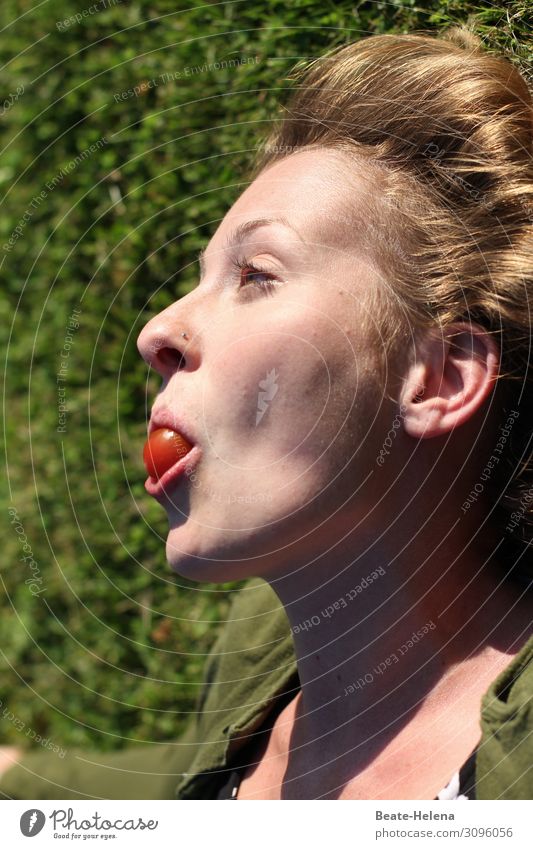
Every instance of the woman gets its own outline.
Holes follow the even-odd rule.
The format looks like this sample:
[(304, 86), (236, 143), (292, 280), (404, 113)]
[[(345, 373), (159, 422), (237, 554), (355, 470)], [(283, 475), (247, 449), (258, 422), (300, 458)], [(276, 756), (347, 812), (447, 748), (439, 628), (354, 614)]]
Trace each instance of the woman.
[(176, 572), (193, 580), (222, 582), (257, 576), (268, 582), (280, 599), (291, 624), (301, 689), (274, 700), (269, 720), (250, 735), (228, 788), (212, 794), (242, 799), (423, 799), (469, 797), (456, 780), (459, 768), (474, 764), (480, 741), (480, 703), (490, 684), (518, 658), (529, 657), (533, 605), (527, 592), (531, 525), (530, 371), (532, 244), (532, 104), (526, 81), (506, 59), (488, 54), (468, 32), (456, 28), (443, 37), (381, 35), (360, 40), (310, 64), (261, 155), (253, 180), (220, 223), (201, 259), (201, 278), (197, 288), (150, 321), (139, 337), (139, 350), (164, 381), (152, 412), (146, 455), (150, 475), (145, 486), (168, 512), (167, 559)]
[[(199, 287), (151, 320), (138, 339), (142, 355), (164, 380), (153, 407), (145, 456), (149, 474), (146, 487), (168, 513), (167, 559), (176, 572), (193, 580), (225, 582), (256, 576), (268, 583), (283, 605), (279, 607), (264, 582), (253, 581), (241, 593), (209, 662), (196, 725), (184, 740), (177, 797), (252, 799), (414, 799), (517, 798), (531, 793), (531, 595), (531, 438), (530, 292), (532, 272), (532, 103), (526, 82), (506, 59), (485, 53), (477, 40), (461, 28), (439, 37), (377, 35), (339, 49), (308, 67), (257, 162), (254, 179), (223, 219), (202, 256)], [(145, 760), (144, 775), (157, 773)]]

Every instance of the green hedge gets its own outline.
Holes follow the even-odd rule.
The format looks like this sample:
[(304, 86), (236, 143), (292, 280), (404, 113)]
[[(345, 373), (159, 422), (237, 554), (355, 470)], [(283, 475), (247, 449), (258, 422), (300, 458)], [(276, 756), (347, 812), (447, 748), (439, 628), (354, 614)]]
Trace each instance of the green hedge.
[[(183, 12), (171, 0), (84, 2), (3, 0), (1, 8), (0, 79), (5, 102), (0, 107), (0, 189), (1, 335), (5, 351), (6, 486), (3, 507), (6, 524), (1, 562), (2, 610), (0, 621), (0, 742), (29, 745), (28, 728), (64, 746), (91, 745), (113, 750), (129, 740), (162, 740), (178, 735), (196, 696), (203, 662), (227, 609), (229, 592), (235, 588), (187, 584), (172, 574), (163, 555), (167, 521), (163, 510), (144, 493), (141, 453), (145, 433), (146, 391), (153, 400), (158, 385), (139, 358), (134, 340), (149, 317), (189, 290), (196, 278), (195, 257), (243, 187), (254, 150), (266, 132), (295, 63), (366, 34), (426, 30), (471, 19), (486, 42), (526, 60), (527, 1), (499, 5), (425, 0), (423, 10), (408, 0), (375, 3), (316, 0), (184, 4)], [(58, 401), (65, 399), (64, 432), (58, 432)]]

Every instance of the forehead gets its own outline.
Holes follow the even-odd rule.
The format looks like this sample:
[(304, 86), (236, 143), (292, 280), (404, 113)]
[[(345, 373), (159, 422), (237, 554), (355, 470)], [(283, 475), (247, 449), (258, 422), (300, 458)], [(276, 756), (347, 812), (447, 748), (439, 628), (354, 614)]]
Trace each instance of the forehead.
[(216, 250), (237, 226), (251, 219), (282, 217), (292, 225), (306, 242), (344, 249), (361, 247), (362, 235), (371, 216), (370, 207), (373, 178), (365, 162), (357, 160), (346, 152), (329, 148), (319, 148), (297, 151), (265, 168), (243, 192), (228, 212), (211, 240), (211, 247)]

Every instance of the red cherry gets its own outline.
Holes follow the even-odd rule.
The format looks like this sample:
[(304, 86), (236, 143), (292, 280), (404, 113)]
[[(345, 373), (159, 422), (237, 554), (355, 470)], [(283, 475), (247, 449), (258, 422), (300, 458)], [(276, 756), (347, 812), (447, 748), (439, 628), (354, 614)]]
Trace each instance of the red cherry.
[(144, 463), (150, 477), (156, 479), (160, 477), (180, 459), (186, 455), (193, 447), (186, 439), (177, 432), (167, 428), (161, 428), (153, 431), (145, 443), (143, 454)]

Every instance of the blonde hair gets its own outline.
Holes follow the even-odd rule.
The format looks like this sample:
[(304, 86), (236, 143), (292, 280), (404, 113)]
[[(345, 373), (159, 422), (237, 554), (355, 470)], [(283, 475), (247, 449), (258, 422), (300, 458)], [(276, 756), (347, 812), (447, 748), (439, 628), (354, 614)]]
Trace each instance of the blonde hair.
[(528, 296), (533, 276), (533, 104), (529, 83), (507, 56), (485, 50), (482, 40), (464, 27), (454, 26), (437, 37), (425, 34), (377, 35), (335, 49), (295, 72), (295, 85), (282, 115), (256, 157), (254, 175), (285, 156), (312, 146), (343, 150), (353, 155), (354, 165), (362, 162), (374, 174), (376, 220), (368, 222), (367, 237), (379, 267), (392, 290), (386, 317), (394, 332), (387, 335), (397, 343), (410, 325), (414, 329), (437, 325), (443, 328), (455, 321), (475, 322), (494, 334), (501, 351), (498, 397), (502, 404), (502, 426), (511, 411), (518, 412), (490, 482), (494, 523), (501, 531), (504, 544), (500, 550), (516, 574), (532, 581), (533, 573), (524, 572), (526, 548), (531, 545), (533, 522), (533, 487), (531, 437), (531, 306)]

